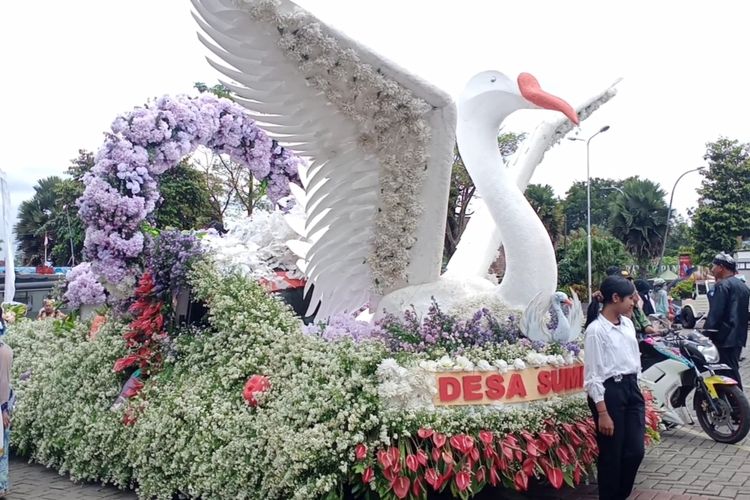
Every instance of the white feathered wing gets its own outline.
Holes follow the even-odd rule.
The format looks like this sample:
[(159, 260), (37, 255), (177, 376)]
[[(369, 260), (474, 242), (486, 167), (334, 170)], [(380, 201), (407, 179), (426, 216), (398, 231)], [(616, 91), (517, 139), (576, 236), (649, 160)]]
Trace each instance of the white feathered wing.
[[(204, 34), (199, 37), (222, 63), (209, 62), (230, 80), (224, 83), (266, 131), (283, 144), (310, 161), (309, 167), (299, 173), (306, 191), (297, 193), (305, 206), (306, 218), (304, 229), (298, 224), (305, 242), (292, 244), (305, 260), (300, 263), (315, 289), (311, 307), (322, 301), (319, 317), (356, 309), (399, 287), (431, 282), (439, 278), (456, 119), (455, 107), (450, 97), (327, 26), (289, 1), (274, 2), (265, 0), (238, 2), (231, 0), (192, 0), (196, 18)], [(411, 133), (401, 133), (408, 128), (396, 119), (395, 127), (382, 121), (400, 113), (410, 119)], [(406, 165), (400, 160), (417, 150), (425, 154)]]

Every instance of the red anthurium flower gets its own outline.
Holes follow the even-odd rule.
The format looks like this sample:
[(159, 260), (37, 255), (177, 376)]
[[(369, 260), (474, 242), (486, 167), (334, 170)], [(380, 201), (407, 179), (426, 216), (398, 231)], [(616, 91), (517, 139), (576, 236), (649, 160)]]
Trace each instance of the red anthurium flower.
[(568, 451), (565, 447), (559, 446), (555, 449), (556, 454), (563, 464), (569, 464), (570, 462), (570, 458)]
[(427, 439), (433, 435), (433, 430), (428, 428), (420, 428), (417, 432), (418, 436), (423, 439)]
[(515, 488), (519, 491), (526, 491), (528, 488), (529, 477), (525, 473), (524, 471), (518, 471), (514, 477), (514, 482)]
[(410, 483), (409, 478), (401, 476), (397, 478), (393, 481), (391, 485), (396, 496), (400, 499), (406, 498), (409, 493)]
[(419, 462), (416, 456), (411, 454), (406, 456), (406, 464), (407, 468), (413, 472), (417, 471), (419, 467)]
[(551, 484), (557, 489), (561, 488), (563, 481), (563, 472), (558, 468), (554, 467), (547, 470), (547, 476)]
[(374, 471), (372, 468), (368, 467), (369, 468), (366, 468), (362, 475), (362, 482), (366, 484), (370, 483), (374, 478)]
[(493, 432), (484, 430), (479, 432), (479, 437), (482, 442), (488, 445), (492, 444), (494, 437)]
[(413, 496), (419, 498), (420, 498), (421, 494), (424, 489), (423, 485), (419, 479), (415, 479), (413, 483), (412, 484), (411, 491)]
[(436, 462), (438, 462), (441, 456), (441, 453), (439, 448), (433, 448), (431, 453), (433, 461)]
[(377, 452), (377, 460), (380, 464), (383, 469), (389, 469), (393, 464), (389, 455), (386, 450), (382, 449)]
[(425, 481), (436, 490), (438, 489), (437, 485), (439, 478), (439, 474), (438, 470), (433, 468), (428, 468), (424, 475)]
[(472, 461), (474, 462), (478, 462), (480, 458), (480, 454), (479, 450), (475, 447), (471, 449), (469, 454)]
[(428, 461), (428, 457), (424, 450), (420, 449), (418, 449), (416, 454), (417, 460), (420, 465), (425, 466), (427, 465)]
[(471, 484), (471, 478), (470, 474), (466, 471), (462, 470), (456, 476), (455, 480), (457, 488), (462, 492), (467, 490)]
[(527, 443), (527, 447), (526, 450), (528, 455), (531, 456), (536, 457), (540, 455), (541, 454), (534, 440), (532, 440)]
[(511, 447), (512, 448), (516, 448), (518, 447), (518, 443), (516, 438), (512, 434), (508, 434), (503, 440), (503, 446)]
[(443, 451), (442, 454), (442, 458), (445, 462), (446, 464), (450, 465), (454, 463), (454, 459), (452, 455), (449, 451)]
[(536, 466), (536, 461), (532, 458), (527, 458), (523, 463), (522, 468), (523, 472), (528, 476), (532, 476), (534, 474), (534, 470)]
[(474, 439), (467, 435), (461, 434), (450, 438), (450, 443), (453, 448), (457, 450), (463, 454), (467, 454), (474, 446)]
[(393, 446), (388, 449), (387, 452), (391, 462), (394, 466), (399, 463), (400, 457), (400, 452), (398, 448), (398, 447)]
[(366, 458), (368, 449), (366, 445), (365, 445), (361, 443), (355, 447), (355, 458), (360, 461)]
[(582, 474), (581, 469), (582, 468), (578, 466), (574, 468), (573, 475), (574, 484), (578, 485), (580, 483)]
[(514, 449), (514, 454), (515, 458), (517, 461), (521, 461), (523, 459), (523, 455), (520, 449), (516, 449), (515, 451)]
[(490, 469), (490, 473), (489, 482), (492, 486), (496, 486), (502, 482), (500, 477), (495, 467), (494, 467)]
[(443, 434), (438, 433), (434, 433), (432, 436), (433, 442), (434, 443), (436, 447), (441, 448), (445, 445), (447, 439), (445, 435)]
[(486, 471), (485, 467), (481, 466), (477, 470), (475, 478), (476, 480), (480, 485), (485, 481), (486, 477)]
[(399, 476), (398, 472), (396, 471), (392, 468), (384, 468), (383, 471), (383, 476), (391, 483), (395, 481)]

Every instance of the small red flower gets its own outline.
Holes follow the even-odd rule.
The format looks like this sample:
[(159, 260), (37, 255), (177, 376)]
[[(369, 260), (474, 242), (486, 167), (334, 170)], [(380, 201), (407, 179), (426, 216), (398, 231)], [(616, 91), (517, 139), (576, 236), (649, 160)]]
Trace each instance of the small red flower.
[(249, 406), (254, 407), (258, 406), (258, 402), (254, 395), (265, 392), (271, 388), (269, 378), (261, 375), (254, 375), (249, 378), (244, 387), (243, 396)]
[(407, 468), (413, 472), (417, 471), (419, 467), (419, 462), (416, 456), (411, 454), (406, 456), (406, 464)]
[(494, 437), (493, 432), (484, 430), (479, 432), (479, 437), (480, 439), (484, 444), (489, 445), (493, 443)]
[(409, 478), (401, 476), (395, 479), (391, 485), (396, 496), (400, 499), (406, 498), (409, 493), (410, 483)]
[(355, 447), (355, 458), (359, 461), (363, 460), (367, 455), (367, 450), (368, 452), (367, 446), (361, 443)]
[(419, 449), (416, 454), (417, 460), (421, 466), (426, 466), (428, 462), (428, 457), (425, 451), (421, 449)]
[(457, 474), (455, 479), (456, 485), (461, 492), (466, 491), (471, 484), (471, 478), (470, 474), (466, 471), (462, 470)]
[(524, 471), (518, 471), (514, 477), (514, 483), (516, 490), (521, 491), (526, 491), (528, 488), (529, 477), (525, 473)]
[(374, 473), (373, 469), (368, 467), (369, 468), (366, 468), (362, 475), (362, 482), (366, 484), (370, 483), (374, 478)]
[(445, 445), (447, 439), (445, 435), (443, 434), (438, 433), (434, 433), (432, 436), (433, 442), (434, 443), (436, 447), (441, 448)]
[(453, 448), (457, 450), (463, 454), (468, 454), (474, 446), (474, 439), (467, 435), (461, 434), (450, 438), (450, 443)]
[(380, 464), (383, 469), (389, 469), (393, 464), (389, 455), (387, 451), (382, 449), (377, 452), (377, 460)]
[(559, 468), (553, 467), (547, 471), (547, 476), (550, 482), (554, 488), (558, 489), (562, 486), (563, 480), (563, 473)]
[(425, 480), (432, 488), (436, 490), (438, 489), (437, 485), (439, 480), (439, 474), (438, 470), (433, 468), (428, 468), (424, 475)]
[(433, 430), (428, 428), (420, 428), (417, 432), (418, 436), (423, 439), (427, 439), (433, 435)]

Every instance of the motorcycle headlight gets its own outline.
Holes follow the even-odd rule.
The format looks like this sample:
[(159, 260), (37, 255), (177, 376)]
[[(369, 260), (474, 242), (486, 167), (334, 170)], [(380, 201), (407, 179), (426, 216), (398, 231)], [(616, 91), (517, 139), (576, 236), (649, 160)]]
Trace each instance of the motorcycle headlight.
[(719, 363), (719, 355), (718, 350), (715, 345), (711, 344), (712, 345), (697, 345), (697, 349), (701, 352), (708, 363)]

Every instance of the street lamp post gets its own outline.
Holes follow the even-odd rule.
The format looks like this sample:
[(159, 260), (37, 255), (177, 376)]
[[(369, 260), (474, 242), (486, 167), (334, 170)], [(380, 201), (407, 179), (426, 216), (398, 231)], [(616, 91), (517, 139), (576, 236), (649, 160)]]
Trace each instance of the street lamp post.
[(591, 192), (590, 169), (590, 143), (593, 138), (602, 133), (610, 129), (610, 125), (606, 125), (598, 131), (585, 140), (581, 138), (573, 137), (568, 139), (572, 141), (577, 141), (586, 142), (586, 164), (587, 186), (587, 250), (588, 284), (588, 293), (589, 301), (592, 301), (592, 241), (591, 218)]
[(657, 273), (659, 272), (661, 267), (666, 247), (669, 230), (669, 226), (671, 219), (671, 212), (673, 203), (673, 199), (674, 195), (677, 185), (682, 178), (689, 173), (700, 171), (704, 170), (705, 167), (699, 167), (697, 168), (691, 169), (684, 172), (678, 177), (674, 184), (670, 197), (669, 208), (668, 207), (667, 219), (663, 243), (659, 259), (657, 266)]

